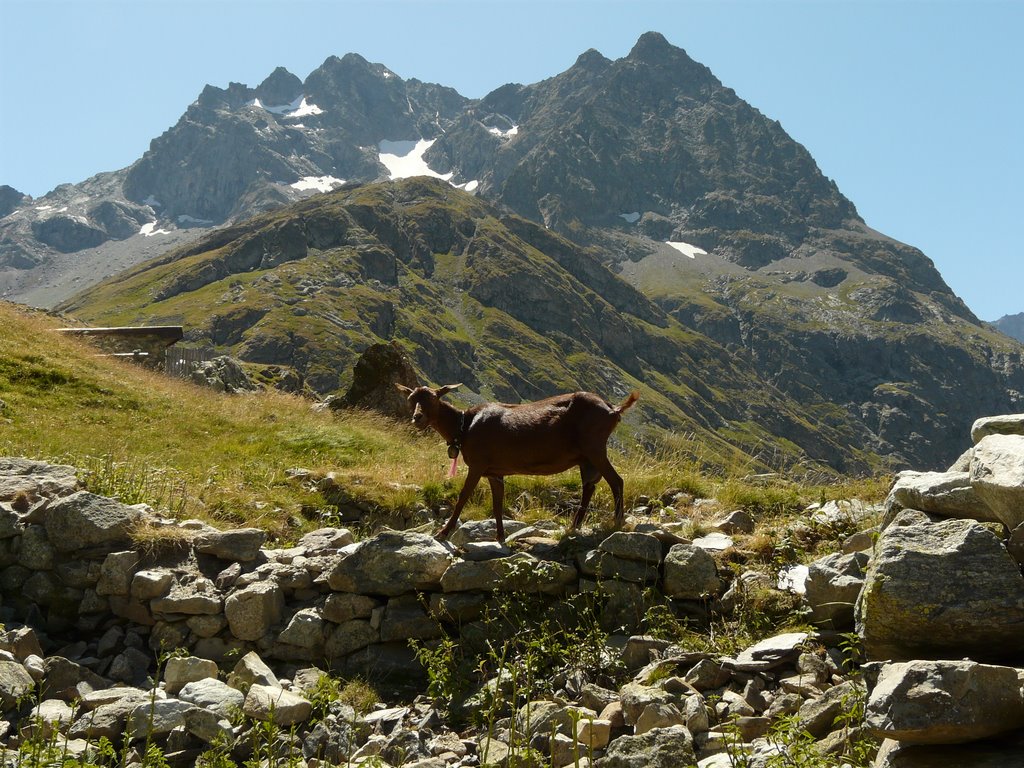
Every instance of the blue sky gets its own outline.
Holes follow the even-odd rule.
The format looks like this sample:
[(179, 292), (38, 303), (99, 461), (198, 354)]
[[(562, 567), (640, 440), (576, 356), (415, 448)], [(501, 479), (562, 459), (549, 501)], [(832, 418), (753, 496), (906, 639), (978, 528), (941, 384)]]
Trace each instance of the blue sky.
[(254, 86), (281, 64), (303, 79), (328, 56), (356, 52), (402, 76), (445, 84), (476, 98), (508, 82), (532, 83), (566, 70), (585, 49), (594, 48), (610, 58), (625, 56), (642, 32), (656, 29), (804, 144), (872, 228), (924, 250), (953, 288), (983, 320), (1024, 311), (1024, 251), (1020, 244), (1024, 204), (1024, 56), (1024, 0), (519, 0), (278, 0), (0, 0), (0, 182), (38, 197), (62, 182), (77, 182), (97, 172), (125, 167), (144, 153), (150, 141), (172, 125), (207, 82), (224, 88), (232, 80)]

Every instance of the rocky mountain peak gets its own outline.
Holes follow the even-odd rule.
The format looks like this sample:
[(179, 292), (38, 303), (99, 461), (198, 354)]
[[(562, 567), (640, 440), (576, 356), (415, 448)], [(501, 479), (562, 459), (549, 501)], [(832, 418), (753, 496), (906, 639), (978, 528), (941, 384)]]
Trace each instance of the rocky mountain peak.
[(654, 31), (650, 31), (641, 35), (626, 58), (643, 61), (656, 62), (661, 58), (673, 56), (681, 50), (670, 44), (662, 34)]
[(573, 66), (574, 69), (579, 69), (588, 70), (594, 72), (600, 72), (613, 63), (596, 49), (589, 49), (579, 56)]
[(332, 56), (327, 58), (322, 65), (311, 73), (307, 79), (306, 84), (307, 89), (311, 88), (311, 83), (329, 82), (336, 85), (350, 81), (365, 80), (377, 81), (394, 79), (400, 82), (401, 80), (384, 65), (370, 62), (361, 55), (354, 53), (348, 53), (342, 57)]
[(256, 96), (263, 105), (283, 105), (290, 104), (302, 96), (303, 86), (302, 81), (296, 76), (283, 67), (277, 67), (255, 90)]
[(993, 325), (1001, 332), (1019, 341), (1024, 342), (1024, 313), (1020, 313), (1013, 315), (1006, 315), (994, 322)]
[[(708, 98), (715, 89), (722, 89), (722, 84), (707, 67), (694, 60), (681, 48), (671, 45), (660, 33), (648, 32), (641, 36), (630, 52), (621, 63), (624, 67), (636, 68), (644, 77), (652, 80), (659, 92), (666, 89), (680, 90), (688, 95)], [(735, 99), (735, 94), (730, 91), (730, 95)]]
[(8, 185), (0, 185), (0, 218), (6, 216), (13, 211), (28, 197), (23, 193)]

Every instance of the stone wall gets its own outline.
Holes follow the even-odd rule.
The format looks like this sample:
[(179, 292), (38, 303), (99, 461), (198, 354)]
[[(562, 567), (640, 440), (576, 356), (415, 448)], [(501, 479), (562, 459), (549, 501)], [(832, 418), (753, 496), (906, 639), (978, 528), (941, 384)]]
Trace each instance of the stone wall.
[(131, 506), (81, 490), (74, 469), (18, 459), (0, 459), (0, 591), (5, 619), (25, 622), (53, 636), (99, 637), (117, 626), (144, 638), (152, 651), (186, 650), (199, 657), (220, 661), (226, 654), (255, 650), (266, 659), (317, 663), (336, 670), (373, 668), (379, 671), (415, 669), (409, 639), (429, 640), (477, 626), (485, 610), (501, 593), (521, 593), (554, 603), (578, 592), (595, 593), (606, 628), (635, 631), (651, 600), (667, 600), (692, 613), (702, 612), (702, 597), (718, 594), (720, 586), (714, 559), (704, 550), (661, 529), (555, 541), (550, 531), (511, 521), (505, 526), (517, 551), (495, 543), (493, 521), (467, 523), (445, 544), (424, 533), (387, 531), (357, 544), (346, 528), (326, 528), (308, 533), (290, 548), (268, 548), (262, 529), (218, 530), (198, 521), (168, 521), (144, 506)]

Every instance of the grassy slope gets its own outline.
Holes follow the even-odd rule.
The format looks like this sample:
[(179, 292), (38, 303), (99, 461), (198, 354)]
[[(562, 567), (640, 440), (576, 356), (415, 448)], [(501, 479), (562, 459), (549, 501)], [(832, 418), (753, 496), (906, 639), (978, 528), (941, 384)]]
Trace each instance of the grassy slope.
[(54, 333), (57, 321), (41, 315), (30, 315), (12, 305), (0, 304), (0, 397), (6, 405), (0, 413), (0, 454), (29, 456), (92, 468), (98, 477), (137, 498), (173, 508), (178, 515), (198, 515), (225, 523), (254, 523), (279, 531), (303, 508), (323, 507), (325, 499), (286, 477), (288, 468), (303, 467), (321, 475), (332, 470), (354, 487), (366, 484), (364, 496), (386, 502), (394, 492), (387, 483), (407, 484), (440, 473), (441, 458), (435, 441), (403, 425), (366, 414), (332, 415), (312, 412), (309, 401), (275, 393), (246, 397), (225, 396), (109, 358), (97, 357), (94, 348)]
[[(288, 478), (288, 469), (301, 466), (320, 476), (333, 472), (345, 494), (385, 513), (378, 520), (426, 522), (429, 516), (411, 514), (424, 506), (437, 514), (439, 504), (450, 503), (462, 482), (444, 480), (447, 459), (436, 435), (418, 433), (405, 424), (362, 413), (331, 414), (312, 411), (309, 401), (276, 393), (248, 396), (226, 396), (110, 358), (98, 357), (93, 347), (55, 333), (58, 320), (0, 302), (0, 401), (0, 453), (68, 463), (87, 469), (91, 489), (168, 509), (180, 518), (198, 516), (224, 526), (258, 525), (286, 539), (322, 522), (316, 512), (327, 507), (327, 500), (314, 488)], [(773, 488), (752, 487), (737, 479), (758, 465), (752, 458), (736, 451), (725, 457), (730, 467), (709, 477), (697, 469), (709, 463), (721, 463), (724, 454), (691, 435), (675, 435), (654, 452), (637, 448), (615, 452), (614, 462), (626, 480), (627, 503), (677, 489), (764, 511), (799, 508), (804, 502), (846, 497), (849, 486), (796, 487), (784, 482)], [(572, 472), (552, 478), (515, 478), (509, 483), (508, 504), (515, 515), (548, 515), (572, 507), (579, 485), (577, 474)], [(596, 520), (608, 519), (611, 498), (603, 483), (595, 499)], [(475, 495), (467, 516), (487, 516), (491, 499), (482, 490)], [(628, 443), (629, 432), (621, 429), (618, 436)]]

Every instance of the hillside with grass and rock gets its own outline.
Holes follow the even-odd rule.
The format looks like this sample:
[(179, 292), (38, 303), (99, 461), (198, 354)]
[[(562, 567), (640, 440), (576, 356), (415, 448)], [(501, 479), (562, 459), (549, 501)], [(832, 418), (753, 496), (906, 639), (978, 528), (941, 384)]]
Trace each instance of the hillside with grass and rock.
[[(62, 304), (61, 311), (98, 325), (184, 324), (187, 343), (212, 348), (251, 363), (290, 367), (315, 391), (326, 395), (343, 386), (360, 352), (377, 342), (398, 340), (426, 382), (463, 383), (471, 398), (515, 402), (583, 388), (614, 399), (637, 387), (643, 392), (640, 422), (655, 442), (664, 431), (695, 431), (706, 444), (727, 443), (761, 459), (766, 469), (801, 464), (846, 474), (867, 473), (884, 466), (952, 460), (959, 447), (948, 443), (946, 421), (959, 422), (984, 406), (987, 413), (1008, 410), (1018, 373), (1013, 343), (977, 324), (966, 337), (955, 331), (954, 319), (910, 325), (860, 317), (862, 294), (814, 288), (801, 301), (739, 278), (724, 284), (737, 308), (730, 310), (702, 291), (692, 304), (680, 306), (679, 287), (697, 288), (677, 268), (685, 258), (673, 250), (663, 265), (677, 283), (648, 284), (649, 268), (622, 269), (604, 261), (601, 248), (583, 246), (438, 180), (419, 178), (343, 189), (250, 219), (118, 275)], [(959, 396), (965, 387), (980, 393), (973, 402)], [(934, 359), (959, 364), (933, 372)], [(988, 367), (993, 358), (1005, 361), (1000, 371)]]
[(653, 453), (621, 444), (612, 451), (626, 483), (627, 525), (612, 529), (610, 493), (601, 484), (589, 525), (570, 533), (567, 519), (582, 489), (576, 476), (509, 479), (507, 543), (499, 544), (485, 493), (475, 494), (449, 543), (432, 538), (461, 484), (444, 478), (444, 446), (399, 421), (356, 410), (311, 407), (309, 400), (276, 391), (220, 392), (105, 356), (77, 338), (57, 333), (55, 318), (0, 303), (0, 572), (0, 747), (12, 766), (244, 766), (263, 761), (309, 768), (340, 765), (431, 768), (522, 765), (615, 768), (809, 765), (860, 768), (1014, 765), (1024, 754), (1019, 624), (1024, 562), (1024, 415), (981, 418), (959, 439), (967, 450), (945, 471), (903, 471), (892, 482), (801, 485), (783, 475), (750, 475), (751, 456), (710, 473), (699, 450)]
[(503, 85), (481, 99), (468, 99), (441, 85), (406, 79), (355, 54), (329, 58), (303, 81), (279, 67), (259, 85), (208, 86), (136, 164), (33, 199), (6, 188), (0, 210), (0, 291), (14, 300), (50, 307), (87, 287), (65, 305), (94, 323), (160, 318), (189, 324), (193, 340), (252, 363), (290, 366), (323, 396), (343, 382), (359, 353), (375, 343), (397, 340), (436, 385), (462, 378), (473, 396), (519, 400), (578, 386), (610, 395), (643, 383), (646, 421), (663, 429), (690, 430), (761, 456), (769, 466), (810, 465), (853, 474), (884, 466), (945, 466), (959, 451), (954, 437), (982, 415), (1021, 410), (1021, 346), (976, 319), (921, 251), (874, 231), (801, 145), (685, 53), (652, 31), (619, 60), (588, 50), (569, 69), (537, 83)]

